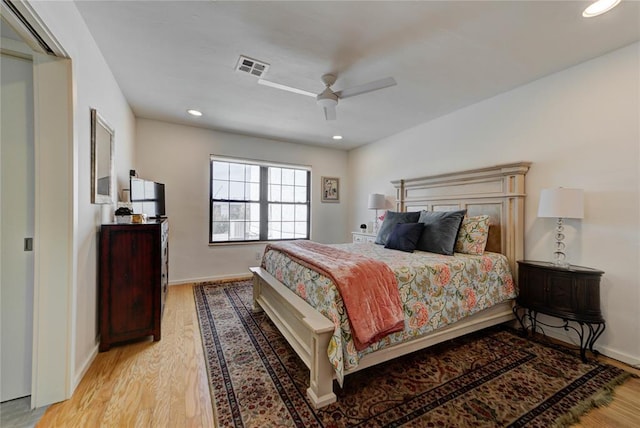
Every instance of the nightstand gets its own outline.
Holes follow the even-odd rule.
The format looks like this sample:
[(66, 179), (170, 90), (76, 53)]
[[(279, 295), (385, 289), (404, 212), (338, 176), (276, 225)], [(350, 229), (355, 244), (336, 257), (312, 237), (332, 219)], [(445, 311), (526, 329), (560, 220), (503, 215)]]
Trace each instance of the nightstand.
[[(605, 329), (605, 321), (602, 316), (600, 308), (600, 280), (604, 272), (596, 269), (572, 265), (565, 267), (557, 266), (550, 262), (534, 261), (518, 261), (519, 295), (513, 310), (525, 333), (530, 329), (533, 333), (538, 328), (544, 333), (538, 324), (547, 326), (574, 330), (580, 338), (580, 353), (582, 360), (586, 361), (585, 353), (587, 348), (594, 353), (593, 347), (596, 341)], [(562, 319), (563, 325), (551, 325), (543, 323), (537, 320), (538, 313), (544, 314)], [(520, 316), (520, 308), (524, 310)]]
[(352, 237), (353, 243), (367, 242), (374, 243), (377, 235), (375, 234), (363, 232), (352, 232)]

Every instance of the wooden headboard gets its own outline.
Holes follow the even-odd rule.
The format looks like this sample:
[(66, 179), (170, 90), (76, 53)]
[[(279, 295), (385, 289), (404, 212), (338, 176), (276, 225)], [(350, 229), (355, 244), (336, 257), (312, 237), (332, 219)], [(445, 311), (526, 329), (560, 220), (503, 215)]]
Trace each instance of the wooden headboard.
[(486, 250), (503, 254), (508, 258), (513, 274), (517, 274), (516, 261), (523, 259), (524, 249), (524, 216), (525, 176), (530, 166), (531, 162), (519, 162), (491, 167), (410, 179), (402, 179), (391, 181), (396, 189), (397, 211), (417, 211), (421, 210), (446, 211), (466, 208), (469, 216), (487, 214), (490, 218), (489, 237)]

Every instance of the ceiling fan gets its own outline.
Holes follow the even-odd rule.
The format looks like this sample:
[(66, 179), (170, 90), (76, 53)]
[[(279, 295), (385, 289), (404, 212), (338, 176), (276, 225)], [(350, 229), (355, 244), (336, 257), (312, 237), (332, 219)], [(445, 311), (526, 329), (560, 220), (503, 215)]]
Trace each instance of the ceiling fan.
[(325, 85), (325, 90), (318, 94), (263, 79), (258, 80), (259, 84), (291, 92), (316, 98), (318, 105), (322, 107), (325, 115), (326, 120), (336, 120), (336, 112), (335, 108), (339, 100), (393, 86), (397, 84), (393, 77), (389, 77), (344, 89), (339, 91), (334, 91), (330, 88), (335, 82), (337, 78), (334, 74), (323, 74), (322, 81)]

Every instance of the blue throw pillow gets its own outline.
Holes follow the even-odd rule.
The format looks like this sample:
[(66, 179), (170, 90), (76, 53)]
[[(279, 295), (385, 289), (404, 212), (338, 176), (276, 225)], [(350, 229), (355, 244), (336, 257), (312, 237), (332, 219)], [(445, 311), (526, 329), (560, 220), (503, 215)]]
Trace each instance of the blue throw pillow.
[(399, 223), (417, 223), (420, 216), (420, 212), (401, 212), (387, 211), (382, 224), (375, 239), (375, 243), (378, 244), (385, 245), (395, 225)]
[(425, 225), (421, 236), (418, 242), (416, 249), (429, 252), (447, 255), (453, 255), (458, 233), (463, 219), (466, 213), (466, 210), (436, 212), (422, 210), (418, 222)]
[(394, 249), (406, 252), (413, 252), (416, 248), (417, 243), (422, 233), (424, 226), (422, 223), (397, 223), (394, 227), (388, 238), (385, 248)]

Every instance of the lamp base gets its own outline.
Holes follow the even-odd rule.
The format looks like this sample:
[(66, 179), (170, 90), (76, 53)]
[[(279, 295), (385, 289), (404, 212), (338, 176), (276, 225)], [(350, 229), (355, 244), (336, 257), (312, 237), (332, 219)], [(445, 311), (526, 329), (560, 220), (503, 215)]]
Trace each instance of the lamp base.
[(374, 234), (377, 234), (379, 230), (379, 224), (378, 213), (378, 209), (375, 210), (375, 215), (374, 230)]
[(569, 267), (570, 265), (569, 263), (565, 261), (555, 260), (553, 262), (554, 267), (555, 266), (565, 268)]
[(560, 267), (567, 267), (570, 265), (566, 260), (566, 256), (564, 252), (565, 246), (563, 241), (565, 237), (564, 234), (563, 219), (559, 217), (556, 224), (555, 237), (556, 238), (553, 265)]

